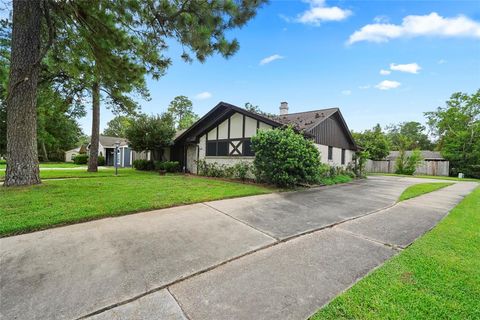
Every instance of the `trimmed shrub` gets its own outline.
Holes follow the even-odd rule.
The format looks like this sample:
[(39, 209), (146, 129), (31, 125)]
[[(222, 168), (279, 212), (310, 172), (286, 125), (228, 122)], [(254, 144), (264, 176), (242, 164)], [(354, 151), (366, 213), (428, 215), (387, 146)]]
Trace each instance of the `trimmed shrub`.
[(149, 160), (142, 159), (138, 159), (133, 161), (133, 166), (136, 170), (145, 171), (152, 171), (155, 169), (155, 165), (153, 161)]
[(300, 183), (317, 183), (319, 178), (320, 162), (320, 155), (318, 150), (314, 145), (312, 141), (306, 139), (300, 134), (295, 133), (291, 127), (284, 129), (278, 129), (259, 131), (256, 136), (252, 137), (252, 148), (255, 153), (254, 166), (257, 179), (269, 183), (282, 187), (292, 187)]
[(178, 172), (180, 168), (180, 165), (178, 161), (158, 161), (156, 162), (155, 163), (155, 170), (164, 170), (168, 172)]
[(73, 160), (75, 164), (87, 164), (88, 162), (88, 155), (86, 154), (79, 154), (75, 156)]
[(103, 156), (98, 156), (98, 158), (97, 162), (98, 166), (105, 166), (105, 157)]
[(207, 163), (207, 162), (203, 160), (202, 160), (197, 161), (197, 163), (199, 176), (200, 175), (211, 177), (228, 177), (227, 166), (225, 165), (221, 165), (217, 163)]

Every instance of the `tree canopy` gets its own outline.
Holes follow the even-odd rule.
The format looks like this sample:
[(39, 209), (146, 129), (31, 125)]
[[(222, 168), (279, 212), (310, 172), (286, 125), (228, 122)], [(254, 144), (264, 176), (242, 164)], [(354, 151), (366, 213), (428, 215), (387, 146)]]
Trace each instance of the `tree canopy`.
[(380, 124), (378, 124), (369, 130), (365, 130), (362, 132), (352, 132), (353, 137), (357, 143), (364, 151), (368, 153), (367, 157), (373, 160), (382, 160), (389, 154), (390, 150), (390, 146), (389, 141), (386, 135), (381, 128)]
[(392, 150), (399, 150), (401, 143), (406, 150), (413, 150), (417, 149), (424, 150), (434, 150), (434, 144), (430, 140), (426, 132), (426, 128), (421, 123), (414, 121), (410, 121), (406, 122), (403, 122), (399, 124), (387, 126), (387, 135), (391, 143)]
[(168, 108), (168, 112), (171, 113), (175, 123), (176, 128), (180, 130), (189, 128), (194, 122), (198, 120), (198, 115), (193, 112), (192, 102), (185, 96), (176, 96), (170, 103)]
[(450, 161), (450, 168), (455, 176), (458, 172), (462, 172), (469, 176), (480, 178), (480, 89), (471, 94), (458, 92), (451, 95), (445, 106), (436, 108), (437, 110), (425, 113), (427, 120), (432, 132), (438, 139), (438, 147), (443, 157)]
[(107, 123), (107, 127), (104, 129), (103, 134), (107, 136), (122, 137), (126, 137), (126, 132), (127, 130), (131, 125), (134, 120), (135, 119), (131, 116), (125, 116), (120, 115), (116, 116), (111, 120)]
[(173, 140), (176, 130), (175, 131), (173, 116), (169, 113), (164, 113), (161, 115), (154, 115), (150, 116), (146, 115), (141, 115), (136, 118), (126, 130), (126, 137), (128, 140), (132, 149), (136, 151), (151, 151), (153, 155), (153, 160), (162, 160), (163, 152), (164, 148), (172, 145)]

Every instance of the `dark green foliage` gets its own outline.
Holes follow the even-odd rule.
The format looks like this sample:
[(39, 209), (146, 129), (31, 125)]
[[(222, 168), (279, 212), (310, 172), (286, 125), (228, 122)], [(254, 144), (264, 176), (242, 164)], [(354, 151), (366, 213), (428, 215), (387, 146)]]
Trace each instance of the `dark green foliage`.
[(407, 156), (405, 150), (401, 149), (403, 150), (399, 150), (399, 155), (395, 163), (395, 173), (397, 174), (412, 175), (415, 173), (417, 165), (418, 165), (421, 160), (422, 162), (422, 158), (420, 150), (414, 150), (410, 156)]
[(314, 183), (318, 181), (320, 164), (320, 156), (319, 152), (312, 141), (306, 139), (300, 134), (295, 133), (291, 127), (284, 129), (278, 129), (259, 131), (256, 136), (252, 137), (252, 148), (255, 152), (254, 166), (257, 179), (268, 183), (283, 187), (292, 187), (301, 183)]
[(88, 162), (88, 155), (86, 154), (77, 154), (73, 160), (75, 164), (87, 164)]
[(133, 117), (129, 116), (116, 116), (111, 120), (107, 123), (107, 127), (103, 130), (103, 135), (116, 137), (120, 137), (125, 138), (127, 129), (129, 128), (131, 124), (134, 120)]
[(97, 162), (98, 164), (98, 166), (105, 166), (105, 157), (103, 156), (98, 156)]
[(155, 164), (152, 160), (138, 159), (133, 161), (133, 166), (136, 170), (147, 171), (153, 171), (155, 168)]
[(355, 133), (357, 132), (351, 132), (355, 140), (360, 147), (363, 148), (363, 151), (368, 153), (368, 158), (374, 160), (382, 160), (388, 155), (390, 151), (390, 147), (388, 139), (386, 135), (382, 130), (381, 126), (378, 124), (370, 130), (366, 130), (363, 132)]
[(136, 151), (151, 151), (153, 155), (154, 160), (158, 160), (162, 159), (163, 149), (170, 146), (173, 142), (173, 138), (175, 134), (174, 122), (171, 114), (167, 113), (163, 113), (165, 114), (153, 116), (141, 115), (133, 121), (126, 131), (126, 137), (129, 141), (131, 148)]
[(176, 172), (178, 172), (180, 168), (180, 163), (177, 161), (159, 161), (155, 162), (155, 170), (164, 170), (171, 173)]
[(253, 105), (252, 103), (248, 102), (244, 104), (244, 108), (248, 111), (262, 115), (274, 119), (278, 117), (277, 115), (270, 113), (262, 111), (258, 105)]
[(409, 121), (387, 127), (388, 133), (387, 135), (390, 141), (390, 144), (393, 150), (399, 150), (400, 145), (407, 150), (412, 150), (416, 149), (425, 150), (434, 150), (434, 144), (430, 140), (426, 132), (426, 128), (418, 122), (413, 121)]
[(347, 175), (336, 175), (332, 177), (328, 177), (320, 178), (320, 183), (324, 185), (332, 185), (342, 183), (346, 183), (352, 181), (353, 179), (351, 176)]
[(178, 96), (174, 98), (174, 100), (170, 102), (170, 104), (168, 108), (168, 112), (171, 113), (175, 123), (175, 127), (179, 130), (186, 129), (190, 127), (194, 122), (198, 120), (198, 115), (193, 112), (192, 103), (186, 96)]
[(432, 132), (438, 139), (438, 148), (444, 158), (450, 161), (451, 174), (456, 175), (461, 172), (471, 177), (480, 177), (479, 167), (480, 161), (480, 90), (477, 91), (471, 95), (459, 92), (453, 94), (447, 102), (445, 107), (440, 107), (435, 111), (425, 113)]

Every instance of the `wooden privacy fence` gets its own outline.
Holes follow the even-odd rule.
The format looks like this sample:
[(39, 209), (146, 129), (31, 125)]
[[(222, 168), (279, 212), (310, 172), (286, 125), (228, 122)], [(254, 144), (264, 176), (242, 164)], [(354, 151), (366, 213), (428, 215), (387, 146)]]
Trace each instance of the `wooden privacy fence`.
[[(449, 176), (449, 161), (445, 160), (424, 160), (419, 163), (416, 169), (415, 174), (419, 174), (437, 176)], [(367, 160), (366, 167), (366, 171), (370, 173), (395, 173), (395, 160)]]

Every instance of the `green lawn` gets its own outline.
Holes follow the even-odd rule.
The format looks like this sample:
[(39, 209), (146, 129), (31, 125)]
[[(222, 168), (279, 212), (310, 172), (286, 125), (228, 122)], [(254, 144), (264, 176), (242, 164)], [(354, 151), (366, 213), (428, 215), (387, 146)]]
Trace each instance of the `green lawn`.
[(454, 183), (442, 182), (438, 182), (440, 183), (422, 183), (413, 185), (404, 190), (402, 194), (400, 196), (398, 201), (402, 201), (419, 196), (423, 194), (431, 192), (451, 185)]
[[(123, 169), (121, 175), (117, 177), (112, 176), (112, 172), (99, 171), (99, 177), (92, 177), (87, 179), (45, 180), (42, 185), (16, 188), (0, 188), (0, 236), (4, 236), (29, 232), (58, 225), (68, 224), (110, 216), (116, 216), (141, 211), (206, 201), (274, 192), (275, 190), (258, 185), (239, 183), (192, 176), (176, 175), (161, 176), (155, 173), (145, 172)], [(109, 173), (110, 177), (101, 176)], [(82, 175), (87, 173), (82, 171)]]
[[(78, 165), (73, 163), (59, 162), (49, 162), (45, 163), (40, 163), (40, 168), (69, 168), (82, 167), (86, 167), (86, 165)], [(6, 168), (6, 164), (4, 163), (0, 163), (0, 169), (4, 169)]]
[(480, 187), (469, 195), (435, 228), (391, 260), (338, 297), (312, 317), (312, 319), (419, 319), (480, 319), (480, 235), (479, 231), (480, 221)]
[(480, 179), (470, 178), (466, 178), (460, 179), (457, 177), (436, 176), (420, 175), (412, 175), (414, 176), (408, 175), (395, 174), (383, 173), (369, 173), (366, 175), (371, 176), (379, 176), (377, 175), (384, 176), (388, 176), (409, 177), (419, 178), (430, 179), (444, 180), (461, 181), (467, 181), (480, 182)]
[[(93, 173), (87, 172), (86, 166), (85, 169), (71, 168), (63, 168), (58, 170), (54, 170), (50, 168), (40, 168), (40, 177), (43, 179), (73, 178), (80, 178), (103, 177), (110, 177), (114, 176), (115, 169), (111, 167), (105, 168), (100, 168), (97, 173)], [(130, 168), (119, 168), (119, 176), (129, 176), (134, 173), (134, 170)], [(0, 181), (3, 181), (5, 176), (5, 170), (0, 170)]]

